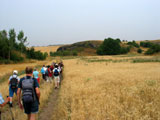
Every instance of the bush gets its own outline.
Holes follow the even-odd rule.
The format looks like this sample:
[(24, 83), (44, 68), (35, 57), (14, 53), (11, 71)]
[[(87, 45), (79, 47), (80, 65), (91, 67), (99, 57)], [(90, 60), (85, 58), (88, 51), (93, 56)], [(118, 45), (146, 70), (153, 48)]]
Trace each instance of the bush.
[(33, 47), (27, 50), (27, 57), (30, 58), (40, 60), (45, 60), (48, 55), (48, 53), (43, 53), (39, 51), (35, 51)]
[(156, 44), (152, 44), (152, 46), (147, 50), (145, 54), (149, 55), (160, 52), (160, 45)]
[(73, 51), (73, 56), (77, 56), (78, 55), (77, 51)]
[(139, 48), (137, 51), (137, 53), (142, 53), (142, 49)]
[(129, 52), (130, 51), (130, 47), (121, 47), (121, 52), (119, 53), (124, 54), (125, 54)]
[(10, 59), (15, 62), (19, 62), (24, 61), (24, 58), (22, 57), (21, 56), (18, 52), (12, 51), (11, 54), (10, 58), (11, 57)]
[(153, 43), (146, 41), (148, 42), (140, 42), (140, 46), (143, 47), (148, 48), (152, 47)]
[(116, 39), (108, 38), (109, 39), (105, 39), (103, 43), (98, 47), (97, 52), (98, 55), (115, 55), (128, 53), (130, 50), (130, 48), (128, 47), (121, 47), (120, 45), (120, 41), (121, 43), (120, 39)]
[(131, 46), (133, 46), (139, 48), (139, 46), (134, 40), (131, 42), (126, 43)]

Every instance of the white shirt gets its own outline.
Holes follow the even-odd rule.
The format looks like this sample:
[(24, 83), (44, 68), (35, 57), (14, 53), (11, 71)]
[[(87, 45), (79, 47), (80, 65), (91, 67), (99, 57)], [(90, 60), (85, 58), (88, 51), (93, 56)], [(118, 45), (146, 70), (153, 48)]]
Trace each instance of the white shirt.
[(20, 79), (17, 75), (13, 75), (11, 76), (10, 76), (9, 80), (10, 82), (12, 78), (17, 78), (19, 83)]

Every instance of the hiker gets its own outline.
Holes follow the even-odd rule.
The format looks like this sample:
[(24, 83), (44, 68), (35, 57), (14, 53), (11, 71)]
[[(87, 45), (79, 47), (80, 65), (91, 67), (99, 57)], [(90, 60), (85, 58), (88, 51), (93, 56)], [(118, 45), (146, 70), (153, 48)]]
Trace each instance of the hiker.
[(33, 73), (33, 78), (35, 78), (38, 82), (40, 85), (40, 80), (39, 73), (35, 67)]
[(48, 83), (48, 78), (49, 80), (48, 75), (48, 67), (47, 65), (45, 72), (45, 78)]
[[(17, 90), (18, 97), (18, 101), (19, 107), (23, 110), (24, 108), (24, 112), (28, 115), (28, 120), (35, 120), (36, 116), (36, 113), (38, 113), (39, 107), (40, 93), (39, 89), (39, 85), (36, 79), (32, 78), (32, 74), (33, 70), (31, 67), (26, 67), (25, 72), (26, 72), (26, 76), (20, 79), (20, 81), (18, 85), (18, 92)], [(22, 103), (21, 102), (21, 97), (20, 99), (21, 93), (22, 90)], [(23, 103), (23, 106), (22, 104)]]
[(60, 78), (59, 79), (60, 72), (58, 68), (58, 65), (56, 64), (54, 69), (53, 72), (55, 83), (55, 89), (59, 88)]
[(8, 96), (7, 98), (4, 102), (4, 100), (1, 94), (0, 95), (0, 107), (4, 107), (10, 100), (10, 98)]
[(50, 66), (48, 64), (47, 68), (48, 74), (48, 81), (51, 82), (52, 82), (52, 72)]
[(64, 64), (63, 66), (63, 62), (61, 62), (58, 64), (60, 71), (60, 81), (64, 80), (63, 79), (63, 73), (62, 75)]
[(10, 107), (13, 107), (12, 102), (12, 100), (14, 93), (17, 95), (18, 84), (20, 80), (20, 78), (18, 76), (18, 71), (16, 70), (14, 70), (13, 73), (12, 77), (11, 75), (8, 82), (9, 86), (9, 92), (10, 102), (9, 103)]
[(47, 79), (45, 77), (45, 71), (46, 69), (44, 64), (42, 68), (41, 67), (41, 72), (43, 80)]

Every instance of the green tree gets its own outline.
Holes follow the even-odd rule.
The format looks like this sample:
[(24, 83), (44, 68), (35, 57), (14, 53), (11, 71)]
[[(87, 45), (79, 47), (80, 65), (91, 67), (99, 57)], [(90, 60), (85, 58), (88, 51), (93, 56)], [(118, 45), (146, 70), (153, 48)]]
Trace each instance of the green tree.
[(0, 56), (4, 59), (8, 59), (8, 48), (9, 50), (8, 45), (8, 40), (7, 33), (4, 29), (3, 31), (0, 31)]
[(27, 37), (24, 37), (24, 32), (22, 31), (20, 31), (17, 37), (17, 39), (18, 39), (20, 43), (19, 42), (21, 53), (22, 55), (23, 49), (25, 47), (25, 43), (27, 42)]
[(8, 48), (9, 51), (8, 54), (8, 58), (10, 61), (11, 52), (13, 49), (14, 44), (16, 40), (16, 34), (14, 29), (10, 29), (9, 32), (9, 37), (8, 41), (9, 39), (8, 44), (9, 48), (8, 46), (9, 50)]

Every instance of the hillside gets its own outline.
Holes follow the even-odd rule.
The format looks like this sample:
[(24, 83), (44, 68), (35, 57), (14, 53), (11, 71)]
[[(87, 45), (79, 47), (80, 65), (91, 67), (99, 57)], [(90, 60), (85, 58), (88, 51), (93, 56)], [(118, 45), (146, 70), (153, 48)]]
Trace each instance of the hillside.
[(101, 40), (91, 40), (89, 41), (85, 41), (79, 42), (69, 45), (65, 45), (58, 48), (57, 51), (65, 51), (63, 50), (68, 51), (77, 51), (78, 53), (78, 55), (95, 55), (96, 54), (96, 50), (100, 45), (103, 41)]
[(34, 47), (36, 51), (40, 51), (44, 53), (47, 52), (49, 54), (52, 50), (52, 52), (56, 52), (57, 50), (60, 46), (42, 46), (44, 47), (40, 46), (42, 47)]
[(160, 39), (156, 40), (150, 40), (150, 42), (158, 44), (160, 44)]
[[(103, 40), (87, 40), (89, 41), (84, 41), (78, 42), (71, 44), (67, 45), (55, 46), (49, 46), (39, 47), (35, 47), (36, 52), (38, 50), (39, 50), (44, 53), (45, 52), (47, 52), (49, 54), (51, 52), (55, 52), (58, 51), (56, 52), (69, 51), (69, 52), (73, 51), (71, 52), (75, 51), (77, 52), (79, 56), (88, 56), (97, 55), (96, 52), (97, 48), (101, 45), (99, 44), (102, 44)], [(129, 53), (127, 54), (137, 54), (137, 52), (138, 48), (136, 47), (134, 47), (132, 46)], [(144, 42), (147, 41), (158, 44), (160, 44), (160, 40), (143, 40)], [(121, 42), (121, 46), (124, 47), (130, 46), (126, 44), (128, 43), (126, 42)], [(149, 48), (141, 47), (139, 48), (142, 49), (143, 52), (141, 53), (145, 53), (148, 49)], [(138, 44), (141, 44), (139, 43), (143, 41), (134, 41)], [(129, 42), (131, 42), (130, 40)]]

